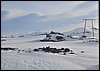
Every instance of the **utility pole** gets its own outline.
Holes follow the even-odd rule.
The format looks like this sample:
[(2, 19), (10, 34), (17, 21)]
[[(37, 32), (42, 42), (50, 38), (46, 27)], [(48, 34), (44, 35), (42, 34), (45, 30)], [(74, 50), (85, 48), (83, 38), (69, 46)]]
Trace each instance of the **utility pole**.
[(40, 34), (39, 33), (39, 30), (36, 30), (35, 36), (36, 35)]
[(85, 36), (86, 24), (87, 19), (83, 19), (85, 22), (84, 29), (83, 36)]
[(94, 38), (94, 29), (93, 24), (93, 20), (91, 20), (92, 24), (92, 28), (93, 36)]
[(84, 29), (83, 36), (87, 36), (85, 35), (86, 31), (86, 25), (88, 20), (90, 20), (92, 24), (92, 35), (94, 38), (94, 32), (93, 21), (97, 19), (83, 19), (85, 22)]

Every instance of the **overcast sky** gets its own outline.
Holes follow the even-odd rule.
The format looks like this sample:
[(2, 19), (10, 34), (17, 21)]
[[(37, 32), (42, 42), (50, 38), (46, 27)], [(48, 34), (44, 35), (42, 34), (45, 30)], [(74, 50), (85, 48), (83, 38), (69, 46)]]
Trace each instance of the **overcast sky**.
[[(35, 23), (39, 22), (40, 24), (45, 22), (48, 23), (53, 22), (51, 23), (55, 22), (54, 23), (56, 22), (57, 23), (57, 21), (61, 21), (56, 25), (58, 25), (60, 26), (58, 26), (58, 28), (60, 27), (64, 29), (66, 26), (65, 27), (66, 23), (64, 22), (67, 22), (63, 19), (71, 19), (69, 20), (70, 22), (72, 18), (73, 21), (80, 18), (81, 19), (86, 17), (87, 18), (98, 18), (98, 11), (99, 13), (98, 9), (99, 5), (98, 6), (98, 1), (1, 1), (1, 17), (2, 21), (7, 21), (5, 20), (10, 19), (23, 16), (30, 14), (35, 14), (41, 17), (45, 16), (47, 18), (37, 19), (39, 20)], [(61, 24), (62, 21), (63, 24), (62, 25), (59, 25), (59, 24)], [(2, 25), (1, 26), (3, 29)], [(55, 28), (57, 28), (56, 26)]]

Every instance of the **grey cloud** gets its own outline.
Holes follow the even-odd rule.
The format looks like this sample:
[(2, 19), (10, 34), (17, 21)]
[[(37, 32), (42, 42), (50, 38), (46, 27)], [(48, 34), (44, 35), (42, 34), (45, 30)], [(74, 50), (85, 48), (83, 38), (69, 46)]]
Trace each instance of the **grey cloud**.
[(98, 5), (98, 1), (90, 1), (77, 5), (74, 9), (78, 10), (76, 9), (82, 9), (91, 8), (96, 6), (97, 3)]
[(1, 18), (6, 18), (9, 13), (9, 11), (3, 10), (1, 12)]

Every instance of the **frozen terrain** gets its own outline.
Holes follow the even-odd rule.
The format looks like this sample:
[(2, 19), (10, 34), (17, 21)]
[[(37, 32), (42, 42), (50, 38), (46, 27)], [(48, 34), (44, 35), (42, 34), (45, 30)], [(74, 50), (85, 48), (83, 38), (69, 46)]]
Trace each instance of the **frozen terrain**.
[[(42, 1), (44, 2), (38, 1), (23, 1), (25, 2), (19, 1), (9, 1), (11, 2), (5, 1), (1, 1), (1, 70), (99, 70), (99, 1), (61, 1)], [(51, 48), (47, 49), (51, 51), (43, 51), (42, 49), (38, 51), (39, 48), (44, 48), (49, 47)], [(65, 49), (61, 51), (62, 48)], [(94, 32), (94, 34), (91, 33)]]
[[(22, 50), (25, 49), (23, 50), (28, 50), (29, 48), (32, 49), (36, 48), (49, 46), (53, 48), (68, 48), (72, 49), (75, 53), (76, 54), (69, 54), (67, 53), (66, 55), (54, 53), (50, 53), (46, 52), (47, 53), (41, 52), (34, 52), (34, 51), (30, 53), (28, 52), (22, 52), (18, 53), (18, 51), (11, 51), (13, 50), (5, 51), (7, 50), (3, 51), (2, 49), (1, 54), (1, 69), (4, 70), (99, 70), (99, 43), (97, 42), (93, 42), (83, 43), (83, 41), (81, 40), (73, 39), (69, 38), (68, 37), (66, 41), (56, 42), (40, 42), (39, 40), (44, 38), (44, 35), (40, 35), (40, 36), (27, 37), (17, 38), (19, 37), (13, 38), (6, 38), (6, 41), (1, 41), (1, 47), (5, 48), (6, 47), (12, 47), (17, 48)], [(81, 51), (84, 51), (84, 53), (81, 53)]]

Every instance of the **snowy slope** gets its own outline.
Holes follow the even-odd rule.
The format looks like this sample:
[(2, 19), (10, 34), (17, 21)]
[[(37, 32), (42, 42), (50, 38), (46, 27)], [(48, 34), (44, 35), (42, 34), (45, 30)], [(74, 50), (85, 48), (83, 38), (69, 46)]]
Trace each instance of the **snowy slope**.
[[(85, 28), (79, 27), (81, 28), (76, 28), (70, 31), (66, 32), (64, 32), (64, 34), (69, 35), (83, 35), (84, 29)], [(92, 30), (93, 29), (90, 28), (86, 29), (86, 35), (90, 36), (91, 35), (92, 37)], [(100, 31), (98, 29), (94, 29), (95, 36), (96, 35), (98, 35), (98, 31)]]
[[(79, 37), (83, 36), (84, 30), (84, 28), (80, 27), (81, 28), (77, 28), (67, 32), (63, 32), (66, 36), (71, 35), (72, 36)], [(87, 28), (86, 31), (85, 35), (89, 37), (92, 37), (93, 35), (92, 29), (91, 28)], [(98, 38), (99, 36), (99, 29), (95, 28), (94, 29), (94, 37)]]
[[(23, 52), (19, 53), (16, 51), (1, 51), (1, 69), (4, 70), (88, 70), (86, 69), (93, 67), (91, 66), (98, 65), (99, 63), (99, 46), (98, 42), (82, 43), (82, 41), (80, 40), (76, 40), (57, 42), (41, 42), (38, 40), (44, 38), (44, 36), (34, 36), (32, 37), (16, 38), (9, 38), (5, 39), (8, 41), (5, 41), (1, 42), (1, 47), (12, 47), (20, 49), (24, 49), (26, 50), (30, 48), (31, 49), (42, 47), (51, 46), (53, 48), (60, 48), (65, 47), (63, 48), (68, 48), (72, 49), (75, 53), (76, 54), (68, 54), (64, 55), (55, 53), (56, 54), (51, 53), (37, 52), (27, 53), (29, 52)], [(82, 54), (81, 51), (82, 51), (86, 52)], [(98, 69), (97, 67), (96, 69)]]
[(99, 65), (94, 65), (94, 66), (87, 68), (89, 70), (99, 70)]
[[(59, 70), (62, 69), (60, 70), (67, 69), (84, 69), (80, 66), (78, 66), (74, 65), (74, 63), (68, 60), (63, 56), (54, 55), (50, 54), (46, 53), (48, 54), (41, 53), (43, 54), (39, 53), (25, 53), (27, 54), (23, 53), (20, 54), (16, 53), (18, 54), (3, 54), (2, 59), (2, 69), (10, 69), (19, 70), (17, 69), (24, 70), (22, 69), (29, 70), (27, 69), (32, 70), (42, 70), (40, 69), (45, 70), (50, 70), (48, 69), (52, 70), (56, 70), (54, 69)], [(72, 65), (73, 67), (74, 68), (71, 67)], [(10, 57), (8, 56), (10, 55)], [(11, 63), (13, 64), (10, 64)]]

